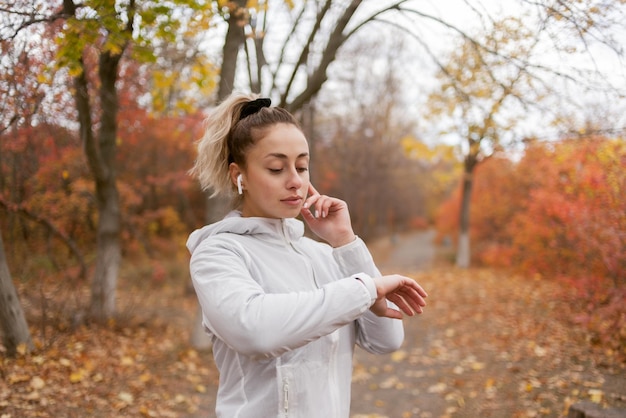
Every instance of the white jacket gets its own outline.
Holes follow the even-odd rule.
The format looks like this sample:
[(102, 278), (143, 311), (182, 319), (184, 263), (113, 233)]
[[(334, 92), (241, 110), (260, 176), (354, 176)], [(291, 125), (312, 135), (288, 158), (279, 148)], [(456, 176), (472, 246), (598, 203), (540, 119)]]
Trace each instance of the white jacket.
[(190, 264), (191, 277), (202, 309), (204, 326), (213, 339), (213, 353), (220, 376), (216, 405), (217, 417), (328, 417), (345, 418), (349, 416), (353, 350), (355, 342), (370, 353), (386, 353), (399, 349), (404, 337), (402, 321), (377, 317), (368, 309), (376, 298), (376, 290), (371, 277), (380, 275), (362, 239), (336, 249), (303, 236), (304, 224), (295, 219), (242, 218), (239, 212), (231, 212), (224, 220), (195, 231), (190, 235), (187, 246), (192, 254)]

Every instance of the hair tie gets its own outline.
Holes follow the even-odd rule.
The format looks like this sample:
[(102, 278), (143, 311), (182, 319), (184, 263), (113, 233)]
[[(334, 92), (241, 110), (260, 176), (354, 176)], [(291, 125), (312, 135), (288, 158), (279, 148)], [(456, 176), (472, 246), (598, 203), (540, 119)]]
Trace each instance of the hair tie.
[(265, 107), (269, 107), (271, 103), (271, 99), (267, 98), (259, 98), (248, 102), (243, 105), (239, 119), (241, 120), (251, 115), (257, 113), (261, 109)]

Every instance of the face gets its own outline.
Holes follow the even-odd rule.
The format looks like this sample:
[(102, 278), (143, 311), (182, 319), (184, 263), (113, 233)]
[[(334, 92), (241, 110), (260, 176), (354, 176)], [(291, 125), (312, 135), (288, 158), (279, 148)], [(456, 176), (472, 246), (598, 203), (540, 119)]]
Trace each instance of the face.
[(278, 124), (265, 131), (265, 136), (256, 143), (246, 154), (246, 169), (243, 173), (243, 184), (244, 188), (242, 214), (245, 217), (288, 218), (295, 217), (299, 214), (310, 184), (309, 171), (309, 150), (307, 141), (302, 132), (295, 126), (288, 124)]

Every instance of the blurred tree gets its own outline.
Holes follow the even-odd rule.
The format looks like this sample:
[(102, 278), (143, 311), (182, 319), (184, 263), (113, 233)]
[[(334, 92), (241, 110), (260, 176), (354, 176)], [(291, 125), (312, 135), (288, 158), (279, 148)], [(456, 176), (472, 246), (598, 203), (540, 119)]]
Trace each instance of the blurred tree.
[[(602, 74), (590, 48), (592, 43), (608, 49), (618, 57), (623, 57), (623, 49), (614, 34), (623, 28), (624, 3), (587, 0), (574, 5), (564, 2), (535, 2), (522, 17), (483, 22), (485, 35), (474, 37), (462, 32), (463, 45), (448, 56), (448, 64), (437, 61), (440, 68), (438, 77), (442, 82), (442, 88), (430, 96), (431, 116), (441, 121), (445, 133), (453, 132), (463, 140), (461, 147), (464, 155), (464, 169), (456, 264), (465, 268), (470, 262), (469, 219), (474, 170), (483, 160), (508, 147), (514, 142), (515, 127), (530, 109), (538, 109), (541, 114), (534, 123), (564, 105), (575, 106), (584, 92), (601, 93), (618, 98), (623, 97), (623, 91), (615, 87), (612, 79)], [(591, 68), (565, 67), (568, 61), (573, 61), (584, 53), (584, 60), (591, 63)], [(546, 50), (560, 58), (558, 62), (550, 61), (547, 65), (541, 61), (549, 57)], [(572, 95), (563, 94), (568, 83), (574, 85), (576, 92)], [(532, 2), (520, 1), (521, 6), (529, 6)]]
[[(565, 140), (548, 142), (531, 141), (519, 161), (514, 162), (506, 158), (492, 158), (478, 166), (472, 205), (472, 222), (471, 236), (476, 245), (475, 259), (486, 265), (519, 269), (526, 274), (538, 274), (548, 277), (563, 277), (593, 279), (599, 283), (604, 281), (614, 288), (623, 287), (626, 274), (626, 234), (626, 201), (622, 196), (626, 181), (626, 175), (622, 167), (626, 159), (626, 145), (621, 137), (609, 138), (593, 135)], [(445, 233), (457, 229), (461, 195), (460, 186), (442, 208), (438, 221), (439, 230)]]
[(2, 15), (13, 19), (2, 27), (3, 40), (15, 38), (32, 26), (41, 23), (49, 25), (50, 33), (56, 37), (59, 45), (55, 62), (57, 68), (65, 69), (72, 80), (80, 135), (95, 184), (96, 207), (98, 211), (96, 267), (92, 282), (90, 313), (93, 319), (101, 322), (115, 315), (116, 285), (121, 256), (120, 245), (120, 206), (116, 178), (117, 129), (119, 104), (117, 84), (124, 77), (120, 75), (122, 58), (127, 57), (145, 61), (154, 60), (157, 47), (175, 41), (185, 33), (180, 28), (186, 23), (189, 30), (205, 29), (213, 12), (210, 3), (191, 3), (184, 1), (109, 2), (87, 1), (76, 3), (71, 0), (64, 0), (62, 5), (17, 1)]
[[(460, 47), (450, 54), (448, 62), (437, 75), (442, 84), (441, 89), (431, 94), (428, 103), (431, 118), (440, 118), (443, 132), (457, 134), (464, 142), (460, 148), (464, 154), (461, 202), (456, 263), (460, 267), (468, 267), (470, 263), (470, 206), (475, 170), (478, 164), (495, 153), (502, 150), (511, 139), (507, 134), (515, 124), (517, 116), (509, 104), (520, 104), (522, 109), (531, 90), (531, 77), (523, 63), (527, 62), (537, 43), (533, 33), (527, 30), (520, 20), (511, 18), (495, 24), (493, 30), (486, 34), (480, 46), (475, 42), (465, 39)], [(483, 46), (499, 54), (484, 55)]]
[[(622, 136), (606, 137), (593, 134), (585, 135), (582, 128), (575, 138), (564, 137), (561, 141), (530, 141), (519, 161), (495, 157), (477, 166), (471, 210), (472, 216), (471, 238), (474, 246), (473, 260), (491, 267), (512, 269), (530, 277), (562, 281), (579, 314), (573, 321), (583, 325), (590, 331), (591, 339), (622, 354), (626, 338), (626, 319), (624, 301), (626, 294), (626, 202), (623, 195), (626, 188), (626, 144)], [(442, 207), (436, 224), (440, 233), (448, 233), (457, 229), (461, 196), (460, 187)]]
[(458, 183), (458, 178), (463, 169), (456, 146), (441, 143), (430, 146), (418, 138), (411, 136), (406, 136), (401, 142), (404, 154), (424, 167), (427, 171), (429, 175), (419, 178), (420, 183), (425, 187), (427, 199), (425, 203), (428, 220), (433, 222), (441, 204), (447, 199)]
[(402, 97), (402, 81), (396, 70), (402, 57), (402, 45), (397, 49), (388, 49), (383, 41), (363, 38), (354, 38), (352, 43), (346, 46), (330, 82), (334, 87), (332, 93), (322, 94), (316, 101), (317, 113), (313, 124), (317, 125), (313, 166), (313, 180), (322, 192), (338, 196), (349, 204), (353, 223), (360, 236), (368, 240), (384, 233), (393, 233), (411, 226), (413, 221), (426, 218), (426, 191), (424, 178), (428, 176), (426, 169), (404, 154), (401, 141), (415, 130), (415, 119), (407, 109)]
[(33, 345), (28, 326), (13, 283), (5, 254), (2, 234), (0, 234), (0, 325), (2, 328), (3, 343), (9, 355), (15, 355), (20, 345), (23, 345), (26, 353), (33, 349)]

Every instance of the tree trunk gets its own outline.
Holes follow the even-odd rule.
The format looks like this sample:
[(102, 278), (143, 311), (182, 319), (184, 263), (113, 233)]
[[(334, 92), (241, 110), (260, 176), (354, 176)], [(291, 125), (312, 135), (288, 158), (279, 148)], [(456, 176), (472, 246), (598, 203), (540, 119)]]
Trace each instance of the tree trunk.
[(3, 343), (9, 356), (14, 356), (19, 345), (24, 344), (27, 351), (33, 350), (33, 345), (28, 326), (13, 283), (8, 266), (1, 234), (0, 237), (0, 323), (3, 333)]
[(116, 292), (117, 280), (121, 258), (120, 242), (119, 238), (120, 232), (120, 218), (119, 199), (114, 176), (112, 178), (96, 182), (96, 191), (98, 206), (97, 250), (96, 265), (91, 288), (91, 295), (90, 316), (97, 321), (103, 322), (114, 316), (116, 309)]
[(89, 167), (94, 179), (98, 213), (96, 267), (92, 282), (91, 293), (90, 315), (95, 321), (103, 322), (115, 315), (116, 286), (121, 257), (119, 237), (120, 233), (120, 216), (119, 199), (116, 183), (115, 163), (118, 103), (115, 83), (117, 79), (118, 66), (121, 55), (112, 55), (108, 52), (102, 52), (99, 62), (101, 118), (98, 140), (94, 137), (91, 115), (92, 111), (89, 99), (88, 84), (84, 66), (82, 74), (75, 78), (76, 102), (79, 117), (80, 133)]
[(456, 260), (457, 267), (464, 268), (468, 268), (470, 265), (471, 252), (470, 251), (470, 239), (469, 235), (470, 215), (470, 206), (473, 182), (473, 166), (469, 166), (466, 164), (463, 180), (459, 225), (459, 236)]
[(92, 318), (101, 322), (111, 318), (115, 314), (117, 278), (121, 261), (120, 236), (120, 215), (119, 196), (116, 184), (115, 156), (116, 152), (118, 100), (115, 83), (117, 79), (120, 55), (113, 55), (107, 51), (100, 54), (99, 64), (101, 113), (101, 120), (97, 148), (100, 155), (89, 158), (90, 163), (95, 163), (91, 168), (96, 181), (96, 194), (98, 210), (97, 247), (96, 267), (93, 279), (90, 312)]
[(232, 93), (234, 86), (234, 82), (237, 65), (237, 58), (242, 45), (245, 40), (244, 27), (241, 20), (244, 18), (243, 9), (247, 5), (247, 0), (237, 0), (233, 2), (237, 8), (231, 12), (228, 21), (228, 28), (222, 54), (222, 61), (219, 86), (218, 87), (218, 101), (221, 101)]

